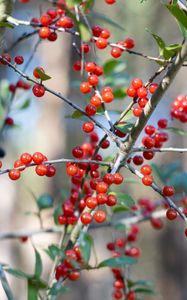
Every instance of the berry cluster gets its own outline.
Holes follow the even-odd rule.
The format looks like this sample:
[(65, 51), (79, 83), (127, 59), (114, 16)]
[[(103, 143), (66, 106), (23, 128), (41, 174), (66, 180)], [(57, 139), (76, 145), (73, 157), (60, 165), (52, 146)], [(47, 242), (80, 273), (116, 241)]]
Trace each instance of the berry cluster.
[[(136, 247), (134, 244), (137, 240), (137, 236), (139, 232), (139, 228), (135, 225), (131, 225), (128, 231), (126, 238), (121, 237), (112, 242), (109, 242), (106, 246), (108, 250), (112, 252), (112, 256), (115, 257), (119, 257), (122, 255), (138, 258), (141, 254), (140, 248)], [(136, 295), (134, 291), (128, 287), (128, 294), (124, 296), (125, 284), (128, 284), (128, 280), (125, 280), (125, 271), (120, 268), (112, 268), (111, 270), (115, 280), (113, 286), (114, 286), (113, 299), (122, 299), (131, 300), (136, 299)]]
[(37, 175), (41, 176), (45, 176), (50, 177), (54, 176), (56, 172), (56, 168), (52, 165), (47, 165), (42, 163), (46, 161), (47, 161), (47, 157), (40, 152), (36, 152), (32, 155), (28, 153), (23, 153), (20, 157), (19, 159), (14, 162), (14, 168), (9, 171), (8, 174), (9, 178), (12, 180), (18, 180), (21, 176), (21, 172), (29, 165), (33, 162), (35, 165), (36, 163), (35, 171)]
[(171, 117), (176, 119), (183, 123), (186, 123), (187, 121), (187, 96), (181, 95), (179, 97), (178, 95), (172, 104), (171, 112)]
[(57, 281), (59, 280), (67, 277), (69, 280), (74, 281), (78, 280), (80, 277), (80, 273), (81, 272), (73, 270), (75, 269), (75, 264), (79, 266), (81, 270), (81, 268), (83, 265), (83, 261), (81, 256), (81, 252), (79, 246), (76, 246), (72, 249), (66, 250), (65, 253), (65, 258), (56, 268), (55, 273), (55, 277)]

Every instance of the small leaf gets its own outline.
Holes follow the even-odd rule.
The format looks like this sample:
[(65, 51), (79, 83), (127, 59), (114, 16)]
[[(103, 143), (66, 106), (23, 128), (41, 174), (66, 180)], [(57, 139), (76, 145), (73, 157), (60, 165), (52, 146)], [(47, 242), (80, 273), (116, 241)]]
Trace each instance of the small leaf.
[(187, 135), (187, 131), (180, 128), (171, 127), (167, 127), (167, 128), (164, 129), (167, 130), (168, 130), (172, 132), (181, 136), (186, 136)]
[(82, 23), (78, 23), (78, 26), (81, 38), (83, 41), (89, 41), (91, 36), (90, 30), (89, 29), (86, 25)]
[(114, 72), (114, 70), (119, 63), (119, 61), (112, 59), (108, 61), (104, 64), (103, 68), (104, 70), (104, 74), (107, 75), (111, 73), (113, 70)]
[(130, 133), (132, 129), (134, 126), (135, 125), (131, 123), (121, 122), (119, 124), (115, 126), (115, 127), (121, 131), (121, 132), (126, 133)]
[(113, 91), (114, 98), (119, 99), (125, 99), (123, 98), (127, 95), (124, 88), (119, 88)]
[(41, 70), (42, 69), (37, 68), (35, 69), (39, 76), (42, 81), (45, 81), (50, 79), (52, 78)]
[(126, 225), (122, 223), (117, 223), (117, 225), (116, 223), (114, 227), (115, 229), (116, 230), (121, 231), (125, 231), (126, 229)]
[(56, 260), (55, 259), (57, 256), (61, 258), (62, 260), (64, 257), (64, 253), (62, 249), (61, 249), (56, 245), (53, 244), (47, 247), (49, 248), (45, 250), (45, 251), (52, 260)]
[(30, 99), (29, 99), (25, 100), (25, 102), (21, 105), (20, 109), (22, 110), (27, 109), (30, 105)]
[(13, 269), (14, 268), (5, 267), (4, 270), (10, 274), (18, 278), (28, 279), (32, 277), (32, 275), (26, 274), (26, 273), (19, 270)]
[(159, 47), (160, 53), (162, 55), (161, 53), (165, 47), (165, 43), (161, 37), (156, 34), (151, 32), (151, 31), (147, 29), (148, 32), (152, 35), (156, 42)]
[(154, 295), (155, 294), (154, 290), (153, 290), (150, 288), (135, 288), (134, 291), (136, 293), (150, 294)]
[(187, 29), (187, 17), (184, 11), (177, 6), (179, 5), (166, 5), (166, 6), (170, 12), (182, 26), (186, 29)]
[(113, 214), (114, 213), (129, 212), (130, 211), (129, 207), (128, 207), (124, 205), (114, 205), (116, 206), (112, 207)]
[(80, 235), (79, 242), (79, 244), (81, 252), (82, 257), (85, 263), (86, 261), (86, 264), (89, 260), (91, 252), (91, 248), (93, 244), (93, 240), (91, 236), (87, 233), (82, 231)]
[(0, 23), (0, 27), (6, 27), (13, 28), (15, 27), (11, 24), (5, 21), (1, 21)]
[(117, 267), (124, 267), (122, 266), (127, 265), (135, 264), (137, 263), (137, 259), (133, 258), (134, 257), (124, 256), (119, 256), (121, 257), (116, 257), (105, 260), (101, 262), (98, 266), (98, 268), (107, 267), (112, 267), (110, 268)]
[(36, 278), (40, 278), (40, 277), (42, 273), (42, 262), (41, 257), (38, 251), (35, 249), (35, 268), (34, 275)]
[(48, 194), (44, 194), (42, 195), (37, 199), (37, 203), (38, 207), (40, 210), (45, 209), (47, 209), (53, 207), (53, 198)]
[(125, 194), (120, 192), (112, 192), (109, 194), (115, 195), (117, 197), (118, 201), (118, 203), (123, 204), (124, 204), (128, 207), (130, 208), (131, 206), (135, 205), (135, 201), (134, 200), (129, 194)]
[(61, 214), (62, 216), (62, 203), (60, 202), (58, 202), (55, 208), (53, 213), (54, 221), (56, 225), (59, 225), (58, 220), (58, 218)]
[(81, 111), (77, 110), (75, 110), (71, 116), (66, 116), (66, 118), (80, 119), (80, 118), (84, 117), (84, 115)]

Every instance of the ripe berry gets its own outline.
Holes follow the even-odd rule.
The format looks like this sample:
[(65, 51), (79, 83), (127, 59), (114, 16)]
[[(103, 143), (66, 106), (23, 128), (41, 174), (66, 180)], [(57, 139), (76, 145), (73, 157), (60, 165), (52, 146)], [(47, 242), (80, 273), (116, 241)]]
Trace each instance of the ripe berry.
[(159, 128), (163, 128), (162, 129), (166, 128), (168, 123), (167, 119), (159, 119), (157, 123)]
[(154, 126), (150, 125), (146, 125), (145, 129), (144, 130), (146, 134), (151, 136), (152, 135), (154, 134), (156, 130)]
[(98, 198), (92, 197), (88, 197), (86, 200), (86, 206), (91, 209), (92, 209), (96, 208), (98, 204), (97, 199)]
[(134, 39), (130, 38), (127, 38), (123, 43), (124, 47), (128, 49), (132, 49), (135, 45), (135, 43)]
[(42, 97), (45, 93), (45, 89), (42, 85), (38, 84), (36, 84), (34, 85), (32, 90), (34, 95), (37, 97)]
[(114, 176), (114, 184), (119, 185), (122, 183), (124, 178), (123, 177), (120, 173), (116, 173), (112, 175)]
[(85, 54), (87, 54), (90, 50), (90, 45), (88, 44), (81, 44), (80, 49), (80, 51), (84, 53)]
[(53, 177), (56, 173), (56, 168), (54, 166), (50, 165), (48, 166), (47, 167), (47, 171), (46, 176), (49, 177)]
[(72, 151), (72, 155), (76, 158), (82, 158), (84, 154), (84, 153), (81, 147), (77, 146), (73, 148)]
[(18, 180), (19, 179), (21, 175), (20, 170), (14, 169), (13, 169), (9, 171), (8, 175), (11, 180)]
[[(117, 288), (113, 294), (113, 298), (117, 300), (120, 299), (122, 299), (123, 295), (122, 291), (118, 289)], [(113, 1), (111, 0), (105, 0), (109, 5), (108, 1)], [(111, 4), (113, 4), (112, 2)]]
[(82, 127), (83, 131), (87, 133), (89, 133), (93, 131), (94, 129), (94, 124), (90, 122), (85, 122)]
[(106, 29), (103, 29), (100, 34), (100, 37), (106, 39), (108, 39), (110, 36), (110, 31)]
[(102, 93), (102, 98), (105, 103), (109, 103), (113, 101), (114, 97), (112, 92), (104, 92), (106, 93)]
[(32, 158), (31, 154), (27, 153), (23, 153), (20, 157), (20, 159), (23, 163), (25, 165), (30, 164), (32, 162)]
[(97, 196), (97, 200), (98, 204), (103, 205), (101, 204), (106, 204), (107, 202), (108, 197), (107, 196), (105, 193), (99, 193)]
[(117, 58), (119, 58), (121, 56), (123, 51), (118, 47), (113, 47), (111, 51), (111, 53), (112, 57)]
[(34, 163), (39, 164), (41, 164), (44, 160), (44, 155), (40, 152), (35, 152), (32, 157)]
[(135, 108), (134, 106), (133, 113), (133, 115), (136, 117), (140, 117), (140, 115), (141, 115), (143, 110), (142, 109), (138, 104)]
[[(23, 162), (20, 160), (16, 160), (14, 163), (14, 168), (18, 168), (20, 169), (18, 170), (23, 171), (25, 168), (25, 166)], [(23, 168), (19, 168), (19, 167), (23, 166), (24, 166)]]
[(84, 213), (82, 213), (80, 218), (82, 223), (85, 225), (87, 225), (91, 223), (92, 219), (92, 215), (90, 213), (86, 212)]
[(85, 108), (85, 113), (86, 111), (87, 115), (91, 116), (95, 115), (97, 110), (96, 111), (96, 106), (92, 105), (93, 104), (88, 104)]
[(70, 17), (66, 16), (62, 16), (56, 23), (57, 26), (65, 28), (72, 28), (74, 25), (73, 21)]
[(93, 62), (87, 62), (85, 66), (85, 71), (87, 72), (94, 73), (96, 66), (97, 65)]
[(153, 177), (149, 175), (145, 175), (142, 179), (142, 183), (147, 186), (150, 186), (153, 182)]
[(99, 49), (103, 49), (107, 47), (108, 43), (106, 39), (102, 38), (98, 38), (96, 42), (96, 47)]
[(169, 197), (174, 195), (175, 191), (173, 186), (164, 186), (162, 191), (164, 196), (168, 196)]
[(162, 219), (156, 218), (151, 218), (151, 221), (150, 219), (152, 227), (159, 230), (160, 228), (161, 230), (163, 226), (163, 222)]
[(141, 173), (144, 175), (150, 175), (152, 173), (152, 169), (150, 165), (143, 165), (141, 168)]
[(137, 96), (137, 90), (133, 87), (135, 86), (130, 86), (129, 88), (128, 86), (127, 93), (128, 96), (133, 98)]
[(14, 121), (13, 118), (9, 117), (8, 116), (5, 120), (5, 124), (9, 126), (10, 126), (14, 125)]
[(108, 140), (104, 140), (101, 144), (101, 148), (103, 149), (107, 149), (110, 145), (110, 142)]
[(80, 71), (81, 69), (81, 61), (76, 61), (73, 65), (73, 69), (76, 71)]
[(166, 212), (166, 216), (168, 220), (173, 220), (177, 218), (177, 211), (176, 213), (175, 209), (171, 208), (168, 208)]
[(105, 0), (105, 1), (108, 5), (112, 5), (117, 2), (116, 1), (116, 0)]
[(76, 175), (78, 171), (78, 167), (76, 165), (72, 164), (73, 165), (69, 165), (67, 168), (67, 175), (70, 176), (75, 176)]
[(149, 85), (149, 90), (152, 95), (156, 90), (158, 88), (158, 84), (157, 83), (153, 83)]
[(80, 277), (80, 272), (76, 271), (72, 271), (74, 272), (70, 272), (68, 275), (69, 280), (74, 281), (78, 280)]
[(102, 31), (102, 28), (100, 26), (96, 25), (92, 27), (92, 30), (93, 36), (98, 37), (99, 37)]
[(98, 212), (95, 212), (94, 216), (94, 220), (98, 223), (103, 223), (106, 219), (106, 213), (104, 211), (100, 210), (96, 211)]
[(97, 75), (93, 74), (89, 76), (88, 79), (89, 84), (93, 86), (97, 85), (99, 83), (99, 79)]
[[(2, 55), (2, 59), (0, 56), (0, 63), (4, 65), (7, 65), (7, 62), (5, 61), (11, 62), (11, 58), (9, 54), (7, 53), (3, 53)], [(7, 61), (2, 60), (4, 59)]]
[(51, 15), (45, 14), (40, 17), (40, 22), (43, 26), (47, 26), (51, 24), (52, 20), (50, 16)]
[(150, 149), (154, 147), (155, 143), (154, 139), (149, 136), (147, 136), (142, 139), (142, 143), (146, 148)]
[(38, 69), (42, 71), (44, 74), (44, 69), (42, 67), (38, 67), (33, 70), (33, 74), (35, 78), (40, 79), (40, 76), (37, 70)]
[(91, 86), (89, 82), (83, 82), (80, 86), (80, 91), (84, 94), (86, 94), (90, 92), (92, 87)]
[(103, 178), (103, 181), (109, 185), (113, 183), (114, 183), (114, 175), (110, 173), (106, 173)]
[(47, 166), (42, 164), (40, 164), (36, 166), (35, 171), (37, 175), (42, 176), (46, 175), (47, 173)]
[(14, 59), (15, 63), (19, 65), (20, 65), (24, 62), (24, 58), (21, 56), (16, 56)]
[(141, 155), (135, 155), (133, 158), (133, 163), (136, 165), (141, 165), (143, 163), (143, 159)]
[(136, 89), (138, 89), (142, 87), (143, 85), (143, 81), (139, 78), (134, 78), (132, 81), (132, 86)]
[(129, 291), (127, 295), (127, 300), (135, 300), (136, 299), (136, 295), (134, 291)]
[(150, 160), (154, 157), (155, 153), (151, 151), (145, 151), (144, 153), (143, 151), (143, 156), (146, 160)]
[(58, 36), (56, 32), (51, 32), (49, 36), (48, 35), (48, 40), (52, 42), (57, 40)]
[(138, 89), (137, 92), (137, 93), (140, 98), (144, 98), (147, 97), (148, 93), (147, 89), (144, 87), (142, 87)]
[(113, 195), (109, 195), (107, 199), (107, 203), (105, 203), (109, 206), (115, 206), (117, 202), (117, 198)]
[(46, 27), (42, 27), (39, 31), (39, 37), (42, 39), (47, 39), (49, 36), (51, 32), (50, 28)]

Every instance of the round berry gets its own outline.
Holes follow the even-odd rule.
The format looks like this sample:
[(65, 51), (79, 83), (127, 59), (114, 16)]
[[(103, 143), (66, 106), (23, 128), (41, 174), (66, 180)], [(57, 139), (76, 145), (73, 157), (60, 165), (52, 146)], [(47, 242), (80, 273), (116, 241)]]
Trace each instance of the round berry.
[(20, 170), (16, 169), (13, 169), (9, 171), (8, 175), (11, 180), (18, 180), (19, 179), (21, 175)]
[(42, 85), (38, 84), (36, 84), (34, 85), (32, 90), (34, 95), (37, 97), (42, 97), (45, 93), (45, 89)]
[(164, 186), (162, 191), (164, 196), (169, 197), (173, 196), (175, 192), (175, 191), (173, 186)]
[(173, 220), (177, 218), (177, 213), (175, 209), (171, 208), (169, 208), (168, 210), (167, 208), (166, 215), (167, 219), (169, 220)]
[(94, 220), (98, 223), (103, 223), (106, 219), (106, 213), (104, 211), (100, 210), (96, 211), (98, 212), (95, 212), (94, 216)]
[(82, 223), (85, 225), (87, 225), (91, 223), (92, 221), (92, 215), (90, 213), (86, 212), (84, 213), (82, 213), (80, 218)]

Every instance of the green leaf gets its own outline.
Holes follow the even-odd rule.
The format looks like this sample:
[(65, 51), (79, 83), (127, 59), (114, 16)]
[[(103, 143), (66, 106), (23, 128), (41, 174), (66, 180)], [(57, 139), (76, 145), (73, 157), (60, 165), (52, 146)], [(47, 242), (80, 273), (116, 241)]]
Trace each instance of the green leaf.
[(60, 282), (55, 282), (52, 287), (51, 287), (49, 291), (49, 295), (56, 296), (60, 294), (62, 294), (66, 293), (69, 289), (66, 287), (61, 285), (63, 284)]
[(116, 257), (105, 260), (101, 262), (98, 266), (98, 268), (107, 267), (113, 268), (114, 267), (123, 267), (125, 265), (130, 265), (135, 264), (137, 263), (137, 259), (133, 258), (134, 257), (124, 256), (119, 256), (121, 257)]
[(79, 119), (83, 117), (84, 117), (84, 115), (81, 111), (77, 110), (75, 110), (72, 115), (69, 116), (69, 115), (65, 117), (68, 118)]
[(116, 206), (112, 207), (113, 214), (114, 213), (129, 212), (130, 211), (129, 207), (128, 207), (124, 205), (114, 205)]
[(162, 56), (163, 53), (162, 52), (165, 47), (165, 43), (161, 37), (147, 29), (147, 30), (153, 37), (157, 44), (159, 48), (160, 53)]
[(35, 249), (35, 268), (34, 275), (36, 278), (40, 278), (40, 277), (42, 273), (42, 262), (41, 257), (38, 251)]
[(113, 91), (114, 98), (119, 99), (124, 99), (124, 96), (125, 98), (127, 94), (126, 93), (124, 88), (119, 88)]
[(83, 1), (79, 0), (66, 0), (67, 5), (71, 7), (79, 4)]
[(25, 102), (21, 105), (20, 109), (22, 110), (27, 109), (30, 105), (30, 99), (29, 99), (25, 100)]
[(53, 244), (47, 247), (49, 248), (45, 250), (45, 251), (52, 260), (54, 261), (57, 256), (61, 258), (62, 259), (64, 258), (64, 254), (63, 250), (56, 245)]
[(0, 23), (0, 27), (4, 27), (13, 28), (15, 27), (11, 24), (5, 21), (1, 21)]
[(134, 291), (136, 293), (150, 294), (154, 295), (155, 294), (154, 290), (153, 290), (150, 288), (135, 288)]
[(86, 264), (89, 260), (91, 252), (91, 249), (93, 244), (93, 240), (91, 236), (87, 233), (82, 231), (80, 235), (79, 242), (79, 244), (81, 252), (82, 257), (85, 263), (86, 261)]
[(37, 203), (39, 210), (45, 209), (53, 207), (53, 198), (48, 194), (44, 194), (42, 195), (37, 199)]
[(133, 113), (131, 109), (121, 120), (122, 115), (121, 117), (120, 115), (121, 122), (123, 122), (128, 120), (132, 118), (133, 117)]
[(124, 204), (129, 208), (134, 205), (135, 205), (135, 201), (134, 200), (129, 194), (125, 194), (120, 192), (110, 192), (112, 193), (108, 193), (114, 195), (117, 197), (118, 201), (118, 203), (123, 204)]
[(110, 25), (111, 25), (116, 28), (122, 30), (124, 33), (125, 29), (123, 27), (116, 22), (104, 15), (104, 14), (93, 11), (91, 13), (90, 11), (89, 17), (90, 15), (93, 19), (97, 19), (109, 24)]
[(28, 298), (26, 299), (31, 300), (38, 300), (38, 289), (32, 284), (32, 280), (28, 280)]
[(31, 278), (32, 276), (33, 275), (26, 274), (26, 273), (19, 270), (13, 269), (14, 268), (5, 267), (4, 270), (10, 274), (18, 278), (27, 279)]
[(54, 221), (56, 225), (59, 225), (58, 221), (58, 217), (62, 214), (62, 203), (60, 202), (58, 202), (55, 208), (53, 213)]
[(182, 26), (186, 29), (187, 29), (187, 17), (185, 13), (185, 12), (176, 5), (166, 5), (166, 6), (170, 12)]
[(39, 76), (42, 81), (45, 81), (50, 79), (52, 78), (41, 70), (42, 69), (37, 68), (35, 69)]
[(89, 41), (91, 36), (90, 30), (89, 29), (86, 25), (82, 23), (78, 23), (78, 27), (80, 34), (82, 40), (85, 41)]
[(131, 131), (134, 126), (134, 124), (130, 123), (123, 122), (121, 121), (118, 125), (114, 126), (122, 132), (125, 133), (130, 133)]
[(114, 72), (114, 70), (119, 63), (119, 61), (112, 59), (110, 60), (109, 60), (105, 63), (103, 67), (104, 71), (104, 74), (107, 75), (111, 73), (113, 70)]
[(180, 128), (171, 127), (167, 127), (167, 128), (164, 129), (167, 130), (168, 130), (172, 132), (181, 136), (186, 136), (187, 135), (187, 131)]

